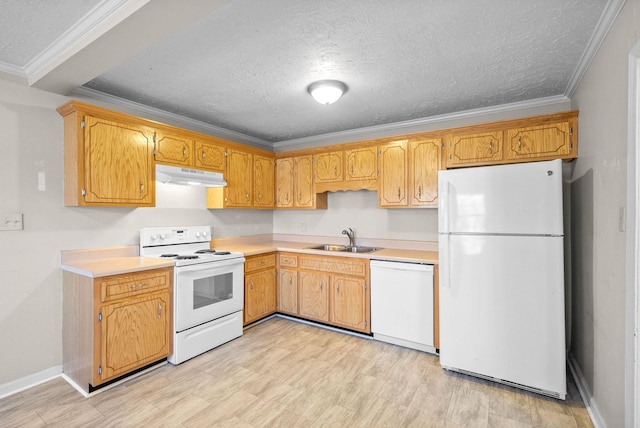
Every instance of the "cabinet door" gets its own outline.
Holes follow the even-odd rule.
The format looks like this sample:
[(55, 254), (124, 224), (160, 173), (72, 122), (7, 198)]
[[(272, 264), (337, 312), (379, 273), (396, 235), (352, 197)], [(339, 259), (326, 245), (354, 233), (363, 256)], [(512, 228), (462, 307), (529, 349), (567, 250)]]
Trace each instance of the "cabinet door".
[(496, 163), (503, 160), (503, 151), (502, 147), (503, 131), (489, 131), (470, 134), (453, 134), (449, 143), (447, 159), (447, 167), (478, 164), (487, 164)]
[(193, 165), (193, 142), (191, 139), (178, 135), (173, 135), (158, 131), (155, 136), (155, 150), (154, 150), (156, 162), (180, 166), (189, 166)]
[(335, 151), (319, 154), (314, 156), (314, 163), (315, 183), (321, 183), (340, 182), (344, 180), (343, 155), (343, 151)]
[(296, 315), (298, 314), (298, 274), (296, 270), (288, 269), (280, 269), (278, 284), (278, 311)]
[(409, 180), (410, 196), (409, 205), (414, 207), (421, 206), (437, 206), (438, 186), (437, 182), (438, 170), (442, 169), (442, 138), (437, 138), (410, 142), (409, 158), (410, 168)]
[(153, 131), (148, 128), (98, 118), (86, 115), (85, 120), (84, 143), (84, 200), (85, 204), (106, 205), (139, 206), (153, 206), (155, 202), (155, 174), (153, 156)]
[(245, 296), (244, 319), (244, 325), (271, 314), (276, 311), (276, 293), (275, 270), (270, 269), (265, 271), (249, 274), (245, 277)]
[(299, 316), (324, 322), (329, 322), (329, 275), (320, 273), (301, 271), (299, 274)]
[(407, 193), (408, 185), (408, 161), (407, 140), (390, 143), (380, 147), (379, 157), (381, 177), (380, 178), (378, 196), (380, 207), (395, 207), (408, 205)]
[(251, 207), (252, 182), (253, 160), (253, 155), (249, 153), (233, 150), (229, 150), (227, 160), (227, 174), (226, 179), (228, 184), (225, 188), (225, 207)]
[(195, 141), (194, 160), (194, 166), (197, 168), (219, 172), (224, 172), (226, 164), (225, 147), (219, 144), (207, 141)]
[(293, 195), (294, 189), (294, 182), (293, 178), (294, 170), (294, 165), (293, 158), (284, 158), (276, 160), (276, 208), (292, 208), (294, 205), (294, 199)]
[(170, 296), (169, 292), (164, 292), (103, 306), (101, 310), (101, 321), (99, 321), (100, 343), (100, 360), (97, 366), (101, 372), (95, 380), (94, 386), (109, 379), (123, 374), (165, 357), (171, 352), (171, 331)]
[(528, 159), (552, 159), (569, 157), (572, 152), (573, 147), (572, 142), (572, 129), (570, 129), (569, 122), (563, 120), (563, 122), (527, 127), (506, 130), (506, 140), (505, 155), (507, 160)]
[(370, 332), (368, 291), (364, 279), (335, 275), (331, 277), (330, 323), (351, 329), (367, 332)]
[(312, 208), (314, 204), (313, 177), (312, 156), (308, 155), (308, 156), (294, 157), (294, 178), (295, 176), (294, 189), (295, 195), (294, 206), (305, 208)]
[(345, 151), (345, 157), (346, 167), (345, 176), (347, 181), (377, 180), (377, 146), (375, 146), (362, 148)]
[(253, 189), (253, 206), (259, 208), (273, 208), (275, 200), (274, 181), (275, 167), (273, 158), (271, 158), (255, 155), (254, 158)]

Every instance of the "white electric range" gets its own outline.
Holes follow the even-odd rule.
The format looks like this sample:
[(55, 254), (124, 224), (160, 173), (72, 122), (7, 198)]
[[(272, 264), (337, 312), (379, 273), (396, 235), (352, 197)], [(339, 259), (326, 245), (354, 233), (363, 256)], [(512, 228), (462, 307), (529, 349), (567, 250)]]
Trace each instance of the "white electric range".
[(216, 250), (210, 248), (211, 230), (210, 226), (191, 226), (187, 227), (173, 227), (145, 228), (140, 230), (140, 256), (168, 259), (175, 261), (173, 303), (173, 353), (167, 358), (171, 364), (178, 364), (242, 335), (242, 313), (244, 297), (244, 257), (242, 253)]

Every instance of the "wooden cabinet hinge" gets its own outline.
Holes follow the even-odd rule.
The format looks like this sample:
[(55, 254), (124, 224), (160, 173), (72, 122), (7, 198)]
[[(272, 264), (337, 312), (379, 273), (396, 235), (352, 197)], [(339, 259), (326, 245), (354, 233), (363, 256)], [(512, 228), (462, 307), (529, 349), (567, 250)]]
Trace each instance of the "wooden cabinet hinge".
[(101, 375), (102, 373), (102, 369), (100, 364), (98, 367), (97, 373), (98, 371), (98, 375)]
[(573, 134), (573, 127), (569, 127), (569, 135), (572, 136)]
[(86, 191), (84, 187), (81, 190), (81, 196), (84, 198), (86, 195)]
[(102, 316), (101, 312), (99, 312), (97, 318), (98, 322), (101, 322), (102, 320)]
[(84, 129), (86, 125), (85, 122), (84, 118), (81, 122), (81, 128), (82, 128)]

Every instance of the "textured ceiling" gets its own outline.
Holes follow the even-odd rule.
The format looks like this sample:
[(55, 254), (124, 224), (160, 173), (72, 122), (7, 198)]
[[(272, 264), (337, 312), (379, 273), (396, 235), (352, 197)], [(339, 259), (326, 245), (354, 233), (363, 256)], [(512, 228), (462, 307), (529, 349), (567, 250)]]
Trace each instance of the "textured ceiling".
[[(483, 1), (369, 0), (327, 0), (320, 2), (293, 0), (232, 0), (111, 66), (83, 85), (88, 88), (200, 121), (269, 142), (279, 142), (330, 133), (566, 94), (567, 88), (607, 7), (608, 0), (487, 0)], [(49, 44), (36, 37), (25, 44), (24, 52), (16, 48), (16, 38), (29, 39), (29, 28), (12, 35), (13, 27), (8, 19), (0, 37), (11, 36), (12, 43), (1, 42), (0, 61), (23, 65), (36, 52)], [(350, 89), (340, 101), (327, 107), (316, 103), (305, 90), (309, 84), (320, 79), (342, 79)], [(80, 15), (77, 3), (89, 7), (92, 1), (53, 1), (57, 5), (73, 3), (75, 15), (61, 19), (52, 12), (56, 23), (47, 27), (49, 39)], [(35, 2), (2, 2), (32, 7)], [(154, 22), (148, 22), (148, 28), (139, 31), (154, 30)], [(15, 21), (25, 23), (17, 14)]]

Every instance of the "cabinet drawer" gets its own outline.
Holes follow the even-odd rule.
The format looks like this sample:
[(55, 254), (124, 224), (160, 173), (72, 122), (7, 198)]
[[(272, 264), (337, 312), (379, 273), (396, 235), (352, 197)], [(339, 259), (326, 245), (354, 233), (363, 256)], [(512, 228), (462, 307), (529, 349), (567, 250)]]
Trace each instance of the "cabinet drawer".
[(247, 257), (245, 264), (245, 272), (251, 272), (276, 266), (276, 256), (274, 252), (269, 254), (256, 256)]
[(165, 289), (169, 289), (171, 282), (171, 267), (164, 269), (157, 269), (129, 274), (114, 275), (96, 279), (95, 282), (98, 286), (100, 290), (101, 301), (104, 302)]
[(367, 272), (367, 268), (368, 260), (360, 259), (352, 259), (340, 257), (326, 257), (300, 256), (299, 260), (300, 268), (310, 270), (326, 272), (334, 274), (342, 274), (358, 276), (365, 276)]
[(279, 265), (282, 267), (297, 267), (298, 265), (298, 258), (296, 255), (290, 254), (279, 254)]

